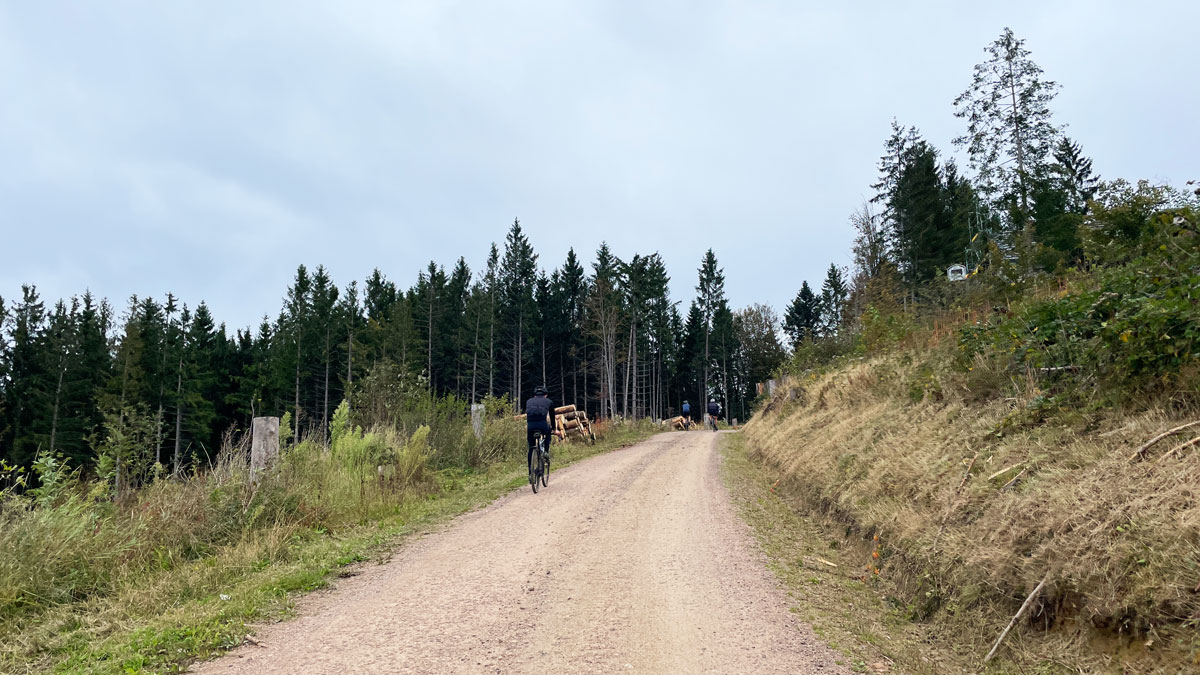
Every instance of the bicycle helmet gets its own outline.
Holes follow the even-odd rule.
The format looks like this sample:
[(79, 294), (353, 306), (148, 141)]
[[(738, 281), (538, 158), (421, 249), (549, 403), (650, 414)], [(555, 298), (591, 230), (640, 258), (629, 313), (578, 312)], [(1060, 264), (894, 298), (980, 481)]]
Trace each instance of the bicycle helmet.
[(547, 395), (547, 390), (545, 386), (539, 385), (535, 387), (534, 392), (533, 392), (535, 396), (542, 396)]

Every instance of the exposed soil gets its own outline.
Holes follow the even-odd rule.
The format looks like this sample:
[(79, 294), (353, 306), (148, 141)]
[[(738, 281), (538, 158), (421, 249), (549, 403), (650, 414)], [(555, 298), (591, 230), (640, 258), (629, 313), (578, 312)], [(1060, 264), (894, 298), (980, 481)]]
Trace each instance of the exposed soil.
[(295, 620), (263, 627), (250, 643), (217, 660), (194, 666), (196, 673), (488, 672), (821, 673), (846, 672), (835, 664), (836, 655), (788, 610), (788, 601), (742, 521), (735, 514), (718, 472), (717, 434), (697, 431), (661, 434), (635, 446), (595, 457), (551, 474), (549, 487), (534, 495), (527, 486), (400, 549), (386, 564), (369, 566), (331, 590), (302, 598)]

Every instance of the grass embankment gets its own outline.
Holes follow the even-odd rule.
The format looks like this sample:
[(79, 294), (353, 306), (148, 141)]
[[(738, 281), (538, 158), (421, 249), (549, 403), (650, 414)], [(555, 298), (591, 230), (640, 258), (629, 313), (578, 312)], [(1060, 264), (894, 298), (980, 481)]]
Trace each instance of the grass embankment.
[[(101, 486), (72, 483), (35, 505), (9, 496), (0, 517), (0, 672), (176, 672), (191, 662), (236, 646), (250, 632), (249, 623), (287, 615), (292, 594), (320, 588), (361, 561), (384, 560), (402, 537), (483, 504), (526, 482), (523, 429), (508, 419), (490, 422), (482, 442), (457, 441), (455, 451), (470, 450), (477, 468), (439, 468), (436, 434), (423, 427), (407, 438), (393, 431), (342, 431), (329, 452), (305, 442), (286, 452), (279, 466), (256, 487), (251, 486), (244, 462), (226, 458), (210, 472), (183, 480), (159, 480), (114, 503)], [(654, 431), (651, 427), (630, 426), (607, 429), (598, 444), (556, 444), (556, 466), (636, 442)]]
[(1137, 244), (1114, 248), (1106, 264), (1053, 279), (994, 270), (949, 289), (963, 294), (934, 321), (923, 322), (909, 315), (866, 313), (857, 346), (851, 354), (789, 377), (744, 429), (750, 454), (781, 474), (777, 489), (800, 511), (828, 517), (857, 541), (879, 541), (877, 563), (860, 571), (891, 586), (895, 605), (912, 621), (936, 627), (936, 639), (972, 656), (978, 669), (999, 633), (1043, 578), (1045, 586), (1001, 648), (999, 668), (1176, 673), (1200, 662), (1200, 426), (1182, 430), (1139, 453), (1138, 448), (1161, 432), (1200, 419), (1200, 239), (1192, 210), (1158, 214), (1144, 223)]
[(1167, 439), (1151, 450), (1148, 461), (1130, 460), (1136, 448), (1159, 432), (1198, 417), (1196, 412), (1155, 407), (1137, 412), (1093, 411), (1041, 419), (1039, 394), (976, 401), (933, 366), (943, 354), (934, 349), (869, 359), (789, 383), (744, 430), (752, 455), (781, 473), (777, 489), (799, 509), (820, 513), (840, 523), (859, 541), (880, 537), (879, 575), (894, 586), (898, 605), (911, 620), (936, 624), (938, 639), (958, 645), (980, 660), (1029, 592), (1045, 577), (1048, 585), (1019, 629), (1009, 636), (1003, 654), (1014, 664), (1151, 671), (1194, 662), (1200, 652), (1200, 597), (1195, 590), (1200, 579), (1200, 452), (1166, 453), (1182, 439)]

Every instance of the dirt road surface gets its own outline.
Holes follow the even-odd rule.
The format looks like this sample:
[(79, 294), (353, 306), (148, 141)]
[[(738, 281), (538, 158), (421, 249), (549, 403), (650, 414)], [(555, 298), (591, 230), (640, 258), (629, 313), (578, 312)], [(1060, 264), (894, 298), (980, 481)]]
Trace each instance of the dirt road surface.
[(788, 610), (788, 604), (744, 523), (737, 518), (718, 473), (717, 433), (694, 431), (661, 434), (635, 446), (595, 457), (551, 474), (549, 487), (534, 495), (526, 486), (403, 547), (385, 565), (368, 565), (361, 574), (338, 583), (333, 590), (310, 595), (298, 602), (298, 619), (263, 627), (250, 643), (215, 661), (195, 665), (196, 673), (841, 673), (833, 652)]

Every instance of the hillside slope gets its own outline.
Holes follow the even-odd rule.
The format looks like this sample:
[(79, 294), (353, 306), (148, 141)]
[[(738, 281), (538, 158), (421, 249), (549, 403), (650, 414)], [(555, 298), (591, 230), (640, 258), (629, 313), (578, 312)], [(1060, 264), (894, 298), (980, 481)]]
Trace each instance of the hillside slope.
[(976, 400), (962, 377), (943, 376), (945, 349), (930, 347), (852, 361), (825, 373), (789, 378), (744, 430), (753, 456), (780, 469), (786, 478), (779, 487), (809, 510), (829, 514), (863, 539), (879, 535), (883, 544), (877, 573), (898, 583), (912, 620), (941, 622), (971, 643), (987, 644), (996, 637), (1023, 600), (1044, 577), (1048, 581), (1017, 633), (1039, 635), (1006, 656), (1027, 663), (1073, 662), (1090, 668), (1115, 667), (1119, 659), (1147, 672), (1196, 658), (1200, 651), (1195, 625), (1200, 615), (1200, 480), (1200, 455), (1192, 448), (1170, 451), (1196, 435), (1187, 431), (1160, 440), (1141, 456), (1131, 459), (1145, 440), (1197, 417), (1156, 407), (1134, 413), (1109, 411), (1041, 419), (1038, 393)]

